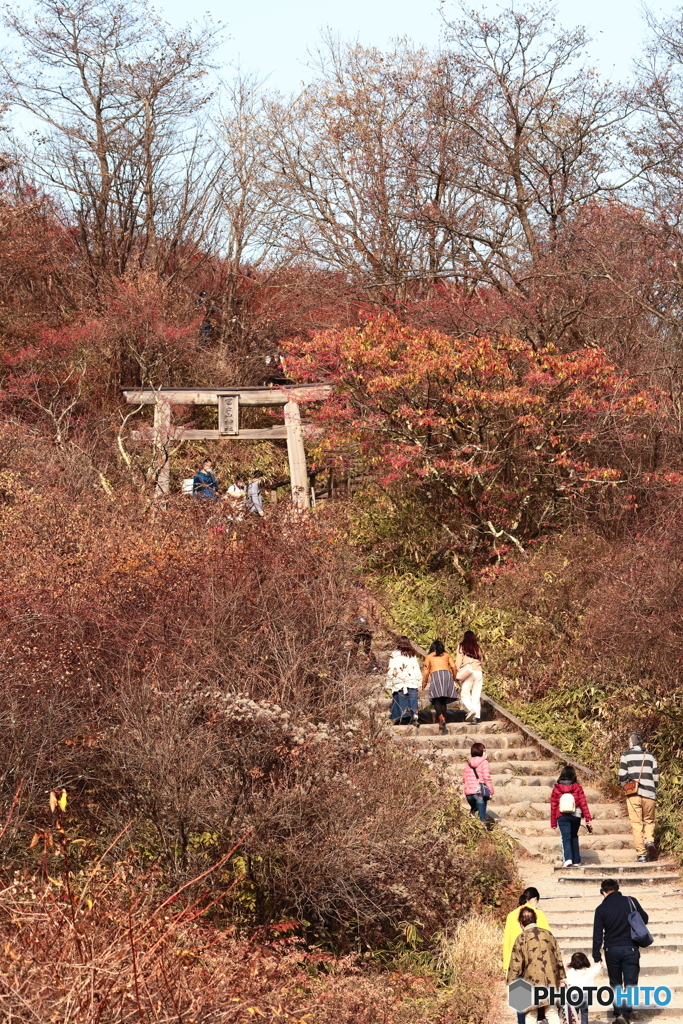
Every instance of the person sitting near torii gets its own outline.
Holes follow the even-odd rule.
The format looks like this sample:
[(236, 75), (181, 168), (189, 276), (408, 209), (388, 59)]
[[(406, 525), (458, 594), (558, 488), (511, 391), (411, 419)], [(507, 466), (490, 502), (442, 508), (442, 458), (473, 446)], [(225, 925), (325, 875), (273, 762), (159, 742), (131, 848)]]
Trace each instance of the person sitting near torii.
[(210, 458), (206, 458), (203, 463), (202, 469), (194, 476), (192, 492), (195, 498), (203, 498), (211, 500), (219, 500), (220, 496), (218, 480), (213, 471), (213, 462)]

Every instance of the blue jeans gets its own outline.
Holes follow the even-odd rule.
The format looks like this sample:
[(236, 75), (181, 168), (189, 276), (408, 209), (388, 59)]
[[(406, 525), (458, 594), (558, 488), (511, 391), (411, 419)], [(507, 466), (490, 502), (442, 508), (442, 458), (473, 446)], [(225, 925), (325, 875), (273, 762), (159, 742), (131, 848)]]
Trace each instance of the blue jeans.
[(584, 1003), (577, 1007), (565, 1007), (565, 1013), (569, 1024), (589, 1024), (588, 1011), (588, 1003)]
[(557, 822), (562, 837), (563, 853), (563, 857), (565, 861), (569, 860), (576, 864), (581, 864), (581, 858), (578, 837), (578, 833), (581, 823), (581, 817), (571, 814), (563, 814), (558, 817)]
[(471, 815), (479, 814), (480, 821), (485, 824), (486, 820), (486, 810), (488, 797), (487, 799), (477, 795), (470, 794), (466, 796), (467, 802), (469, 803), (471, 810)]
[(417, 715), (418, 711), (418, 692), (417, 688), (407, 688), (407, 693), (400, 691), (393, 693), (390, 714), (391, 721), (400, 720), (405, 716)]
[[(637, 985), (639, 977), (640, 955), (638, 947), (631, 946), (616, 946), (605, 948), (605, 960), (610, 984), (613, 988), (619, 985), (624, 987)], [(630, 1016), (632, 1008), (623, 1005), (619, 1007), (615, 1006), (613, 1012), (615, 1017), (622, 1015)]]

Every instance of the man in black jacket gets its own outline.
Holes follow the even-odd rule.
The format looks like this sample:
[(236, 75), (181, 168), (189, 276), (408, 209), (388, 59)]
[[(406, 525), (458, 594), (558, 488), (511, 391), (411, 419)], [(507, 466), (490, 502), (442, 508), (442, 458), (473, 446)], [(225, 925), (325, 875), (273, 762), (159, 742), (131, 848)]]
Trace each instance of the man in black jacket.
[[(649, 917), (635, 898), (627, 898), (619, 892), (619, 884), (616, 880), (608, 879), (602, 881), (600, 891), (604, 901), (595, 910), (593, 934), (593, 958), (596, 963), (601, 961), (601, 948), (604, 944), (605, 961), (608, 973), (610, 985), (614, 988), (618, 985), (624, 987), (638, 985), (640, 961), (640, 953), (638, 947), (633, 943), (628, 916), (634, 909), (639, 912), (646, 925)], [(632, 1007), (619, 1007), (615, 1005), (613, 1011), (617, 1024), (626, 1024), (633, 1015)]]

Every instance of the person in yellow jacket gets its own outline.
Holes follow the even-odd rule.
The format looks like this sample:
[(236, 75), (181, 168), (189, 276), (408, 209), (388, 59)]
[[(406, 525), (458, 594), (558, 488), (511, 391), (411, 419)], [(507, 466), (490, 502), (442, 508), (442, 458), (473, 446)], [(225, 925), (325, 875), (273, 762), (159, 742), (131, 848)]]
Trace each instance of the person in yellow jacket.
[[(523, 930), (519, 922), (519, 912), (524, 905), (536, 910), (537, 926), (550, 931), (546, 915), (538, 909), (540, 898), (539, 892), (535, 887), (531, 886), (525, 889), (519, 899), (519, 905), (507, 915), (504, 932), (503, 949), (503, 964), (506, 974), (508, 970), (515, 941)], [(518, 1017), (518, 1024), (524, 1024), (525, 1014), (521, 1013)], [(538, 1019), (543, 1020), (545, 1016), (544, 1010), (540, 1010)]]

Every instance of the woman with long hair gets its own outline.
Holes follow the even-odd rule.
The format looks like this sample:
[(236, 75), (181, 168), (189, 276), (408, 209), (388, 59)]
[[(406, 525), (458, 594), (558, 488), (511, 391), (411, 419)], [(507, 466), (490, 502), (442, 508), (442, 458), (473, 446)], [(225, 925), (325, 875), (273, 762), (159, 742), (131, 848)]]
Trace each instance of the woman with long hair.
[(578, 834), (583, 815), (588, 832), (592, 834), (591, 817), (583, 788), (578, 782), (575, 769), (570, 765), (566, 765), (562, 770), (552, 791), (550, 799), (550, 822), (552, 829), (559, 828), (562, 839), (564, 867), (579, 865), (581, 861)]
[(461, 690), (460, 699), (466, 710), (466, 721), (477, 722), (481, 719), (481, 696), (483, 684), (482, 662), (484, 657), (476, 636), (472, 630), (466, 630), (456, 655), (456, 678), (461, 684)]
[(395, 649), (391, 652), (387, 673), (386, 681), (392, 692), (392, 701), (390, 717), (394, 724), (400, 724), (406, 716), (411, 716), (411, 724), (418, 726), (418, 690), (422, 681), (422, 675), (416, 651), (408, 637), (400, 635), (396, 641)]
[(455, 688), (454, 677), (457, 670), (454, 660), (446, 650), (442, 641), (436, 639), (432, 644), (423, 664), (422, 677), (422, 686), (423, 690), (429, 682), (429, 698), (435, 710), (441, 733), (447, 733), (446, 718), (447, 705), (457, 700), (457, 693)]

